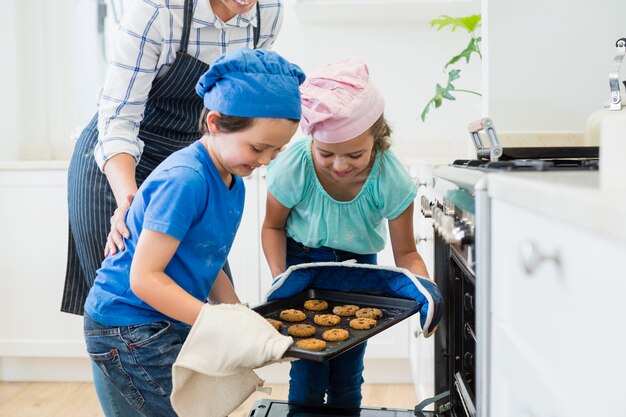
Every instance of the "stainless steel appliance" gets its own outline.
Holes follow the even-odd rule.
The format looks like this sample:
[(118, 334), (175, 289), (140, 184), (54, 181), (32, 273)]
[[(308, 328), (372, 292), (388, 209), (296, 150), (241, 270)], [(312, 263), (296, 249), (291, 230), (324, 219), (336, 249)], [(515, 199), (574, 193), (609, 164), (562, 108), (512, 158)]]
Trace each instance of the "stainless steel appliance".
[[(487, 359), (489, 353), (487, 339), (489, 334), (485, 308), (489, 303), (489, 241), (490, 229), (486, 179), (487, 173), (562, 170), (597, 170), (599, 166), (598, 159), (598, 147), (522, 148), (503, 148), (498, 139), (493, 123), (489, 118), (470, 124), (469, 129), (477, 151), (477, 158), (472, 160), (458, 160), (447, 166), (435, 169), (434, 199), (422, 198), (421, 209), (423, 216), (432, 217), (435, 231), (435, 271), (434, 276), (446, 303), (444, 316), (435, 337), (435, 393), (449, 393), (434, 404), (438, 416), (483, 416), (481, 407), (489, 390)], [(489, 146), (484, 146), (483, 141), (488, 141)]]

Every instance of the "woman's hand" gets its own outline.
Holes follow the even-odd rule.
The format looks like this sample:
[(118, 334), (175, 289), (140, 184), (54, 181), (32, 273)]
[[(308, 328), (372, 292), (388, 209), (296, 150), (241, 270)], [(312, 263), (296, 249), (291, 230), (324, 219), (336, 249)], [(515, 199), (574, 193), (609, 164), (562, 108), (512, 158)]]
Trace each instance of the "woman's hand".
[(116, 254), (119, 249), (120, 252), (125, 249), (123, 238), (129, 238), (130, 234), (125, 223), (125, 216), (134, 198), (134, 194), (128, 194), (125, 202), (119, 206), (118, 206), (110, 220), (111, 230), (107, 237), (107, 241), (105, 246), (104, 255), (105, 257)]

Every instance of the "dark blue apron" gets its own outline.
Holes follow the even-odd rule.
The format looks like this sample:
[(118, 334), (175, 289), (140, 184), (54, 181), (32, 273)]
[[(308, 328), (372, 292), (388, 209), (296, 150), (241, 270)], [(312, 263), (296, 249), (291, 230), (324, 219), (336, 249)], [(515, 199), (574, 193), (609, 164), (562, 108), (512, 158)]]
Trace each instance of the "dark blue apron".
[[(96, 270), (100, 268), (107, 236), (110, 230), (110, 219), (117, 206), (114, 196), (106, 177), (98, 168), (93, 153), (98, 138), (97, 113), (81, 134), (76, 144), (68, 171), (68, 201), (69, 223), (68, 257), (61, 311), (82, 315), (86, 298), (96, 276)], [(153, 169), (174, 152), (192, 143), (200, 138), (198, 122), (203, 106), (203, 100), (195, 93), (195, 86), (200, 76), (208, 69), (209, 65), (187, 54), (188, 43), (193, 14), (193, 0), (185, 0), (184, 21), (181, 46), (176, 59), (167, 73), (153, 83), (146, 105), (138, 136), (144, 143), (144, 149), (139, 163), (136, 168), (136, 182), (139, 187)], [(259, 4), (257, 1), (257, 25), (254, 29), (254, 48), (258, 45), (261, 23)], [(230, 272), (227, 262), (224, 268), (230, 278)]]

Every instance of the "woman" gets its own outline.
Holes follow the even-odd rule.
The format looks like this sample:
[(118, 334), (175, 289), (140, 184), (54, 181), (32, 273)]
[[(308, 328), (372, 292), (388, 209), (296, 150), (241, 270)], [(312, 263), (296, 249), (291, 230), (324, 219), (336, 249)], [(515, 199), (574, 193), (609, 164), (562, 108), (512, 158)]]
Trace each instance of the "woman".
[[(120, 25), (100, 99), (99, 110), (78, 139), (68, 172), (68, 202), (70, 230), (66, 279), (61, 311), (83, 315), (85, 300), (104, 256), (124, 249), (122, 235), (129, 236), (124, 223), (125, 214), (138, 187), (157, 165), (172, 153), (188, 145), (200, 137), (197, 124), (203, 105), (194, 88), (198, 79), (209, 68), (208, 64), (224, 52), (244, 47), (270, 49), (282, 25), (283, 13), (281, 0), (135, 0), (129, 4)], [(97, 370), (93, 370), (98, 395), (119, 395), (117, 391), (103, 392)]]

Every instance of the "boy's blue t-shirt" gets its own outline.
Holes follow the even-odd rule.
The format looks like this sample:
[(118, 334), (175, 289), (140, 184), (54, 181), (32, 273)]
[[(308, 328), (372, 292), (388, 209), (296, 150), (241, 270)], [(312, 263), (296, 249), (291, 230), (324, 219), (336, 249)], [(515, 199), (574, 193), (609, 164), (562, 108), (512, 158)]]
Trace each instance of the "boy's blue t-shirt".
[(311, 153), (312, 139), (306, 138), (294, 143), (277, 157), (269, 166), (267, 174), (267, 184), (269, 192), (283, 205), (291, 210), (286, 225), (286, 234), (303, 245), (314, 248), (323, 246), (360, 254), (371, 254), (380, 252), (385, 246), (387, 232), (386, 219), (393, 220), (402, 214), (415, 199), (417, 188), (406, 169), (390, 149), (376, 155), (371, 171), (359, 194), (352, 201), (336, 201), (325, 191), (316, 174)]
[(190, 294), (203, 302), (207, 298), (219, 272), (225, 263), (241, 219), (244, 204), (245, 190), (242, 178), (235, 176), (230, 189), (224, 183), (204, 146), (199, 141), (172, 154), (153, 171), (140, 187), (126, 216), (126, 224), (131, 236), (125, 240), (125, 250), (104, 260), (86, 301), (85, 310), (94, 320), (109, 326), (128, 326), (170, 319), (138, 298), (130, 288), (130, 267), (140, 233), (144, 229), (165, 233), (179, 240), (180, 244), (164, 272)]

